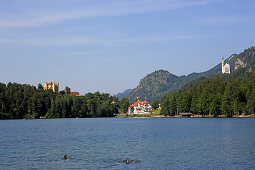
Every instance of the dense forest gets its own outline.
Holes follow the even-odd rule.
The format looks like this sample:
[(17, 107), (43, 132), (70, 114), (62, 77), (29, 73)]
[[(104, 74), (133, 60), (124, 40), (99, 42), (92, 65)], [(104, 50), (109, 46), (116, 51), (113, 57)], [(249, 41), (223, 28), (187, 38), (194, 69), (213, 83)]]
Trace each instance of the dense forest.
[(215, 117), (220, 115), (224, 115), (228, 117), (232, 117), (233, 115), (248, 114), (254, 114), (255, 108), (255, 46), (245, 50), (237, 56), (233, 55), (232, 60), (233, 58), (237, 61), (234, 66), (236, 70), (233, 70), (231, 74), (217, 74), (211, 78), (205, 77), (200, 77), (190, 82), (181, 88), (179, 91), (175, 92), (169, 93), (163, 96), (161, 100), (161, 108), (162, 106), (161, 114), (166, 115), (175, 115), (181, 113), (190, 112), (195, 114), (204, 115), (211, 115)]
[(6, 85), (0, 82), (0, 119), (12, 119), (35, 118), (62, 118), (85, 117), (108, 117), (113, 116), (119, 112), (127, 109), (123, 105), (128, 106), (128, 102), (124, 97), (122, 102), (119, 102), (117, 98), (106, 93), (101, 94), (97, 92), (93, 94), (89, 93), (83, 96), (76, 96), (68, 94), (64, 94), (56, 93), (50, 90), (44, 90), (42, 85), (40, 83), (37, 88), (35, 86), (27, 85), (23, 85), (15, 83), (9, 83)]
[(179, 113), (188, 112), (201, 115), (211, 115), (216, 117), (220, 115), (224, 115), (228, 117), (232, 117), (233, 115), (248, 114), (254, 114), (255, 108), (255, 73), (251, 73), (245, 76), (237, 78), (233, 78), (233, 76), (220, 75), (204, 80), (201, 84), (201, 79), (198, 81), (200, 85), (194, 84), (194, 86), (190, 88), (181, 90), (164, 95), (161, 101), (161, 108), (162, 106), (161, 114), (166, 115), (175, 115)]

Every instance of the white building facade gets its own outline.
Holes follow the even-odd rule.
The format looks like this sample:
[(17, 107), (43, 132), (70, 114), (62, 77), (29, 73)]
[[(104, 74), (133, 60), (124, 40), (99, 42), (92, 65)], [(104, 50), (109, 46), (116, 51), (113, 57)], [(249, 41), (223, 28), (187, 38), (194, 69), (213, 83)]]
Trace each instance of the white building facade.
[(128, 114), (147, 114), (152, 113), (152, 108), (150, 104), (146, 101), (143, 101), (139, 100), (137, 101), (128, 108)]
[(230, 74), (230, 64), (228, 63), (225, 64), (224, 62), (224, 58), (222, 58), (222, 73), (225, 74)]

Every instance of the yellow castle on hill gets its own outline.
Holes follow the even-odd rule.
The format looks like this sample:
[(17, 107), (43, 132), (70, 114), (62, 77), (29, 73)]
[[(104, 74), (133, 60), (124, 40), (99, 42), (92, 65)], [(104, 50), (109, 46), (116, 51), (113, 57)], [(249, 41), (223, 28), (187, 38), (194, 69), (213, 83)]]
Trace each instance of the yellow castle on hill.
[(54, 92), (58, 92), (59, 90), (59, 83), (53, 82), (45, 82), (44, 85), (44, 90), (52, 90)]

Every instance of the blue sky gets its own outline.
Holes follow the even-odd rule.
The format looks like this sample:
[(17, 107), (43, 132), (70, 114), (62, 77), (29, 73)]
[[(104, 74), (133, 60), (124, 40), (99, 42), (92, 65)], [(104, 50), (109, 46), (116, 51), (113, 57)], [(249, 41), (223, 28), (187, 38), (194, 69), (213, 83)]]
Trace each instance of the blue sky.
[(107, 0), (0, 0), (0, 82), (6, 83), (13, 82), (35, 85), (49, 81), (55, 81), (60, 83), (60, 88), (70, 87), (74, 91), (79, 91), (83, 94), (97, 91), (115, 94), (129, 88), (135, 88), (138, 84), (140, 79), (152, 72), (159, 69), (164, 69), (179, 76), (195, 72), (206, 71), (220, 62), (222, 57), (226, 58), (235, 53), (239, 53), (255, 44), (255, 0), (237, 0)]

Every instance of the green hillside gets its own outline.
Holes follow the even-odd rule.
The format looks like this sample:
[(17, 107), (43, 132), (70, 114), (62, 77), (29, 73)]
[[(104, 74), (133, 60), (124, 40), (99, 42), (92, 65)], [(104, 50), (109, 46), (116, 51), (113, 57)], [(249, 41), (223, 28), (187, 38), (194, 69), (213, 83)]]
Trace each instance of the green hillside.
[(171, 85), (175, 83), (178, 78), (178, 76), (172, 74), (167, 71), (163, 70), (159, 70), (150, 74), (145, 77), (140, 81), (138, 86), (130, 93), (129, 98), (132, 102), (133, 101), (138, 97), (140, 99), (145, 100), (152, 101), (152, 99), (160, 99), (163, 93), (168, 90), (171, 86)]
[[(198, 78), (204, 77), (201, 79), (207, 78), (208, 78), (217, 74), (221, 74), (222, 70), (222, 67), (220, 62), (219, 64), (214, 67), (211, 69), (205, 72), (199, 73), (192, 73), (186, 76), (184, 75), (179, 77), (168, 72), (169, 71), (163, 70), (159, 70), (152, 73), (148, 75), (140, 81), (139, 85), (130, 93), (129, 98), (131, 102), (135, 100), (137, 97), (142, 100), (147, 100), (150, 102), (154, 100), (160, 100), (164, 94), (176, 91), (184, 87), (190, 82)], [(238, 68), (247, 66), (248, 64), (246, 63), (251, 63), (253, 60), (255, 52), (255, 48), (254, 47), (247, 49), (238, 55), (236, 54), (231, 55), (228, 59), (225, 60), (225, 63), (229, 63), (230, 64), (231, 72), (235, 72), (233, 71)], [(200, 79), (199, 79), (200, 82), (202, 80)], [(192, 82), (195, 83), (197, 82)]]
[(223, 116), (230, 117), (244, 115), (250, 115), (254, 116), (255, 108), (255, 62), (247, 63), (247, 67), (242, 68), (238, 68), (232, 75), (224, 74), (217, 75), (199, 82), (198, 79), (190, 83), (190, 88), (184, 89), (184, 88), (176, 92), (172, 92), (164, 95), (161, 101), (161, 114), (168, 116), (172, 116), (181, 113), (185, 113), (190, 112), (198, 115), (205, 116), (209, 116), (218, 117)]

